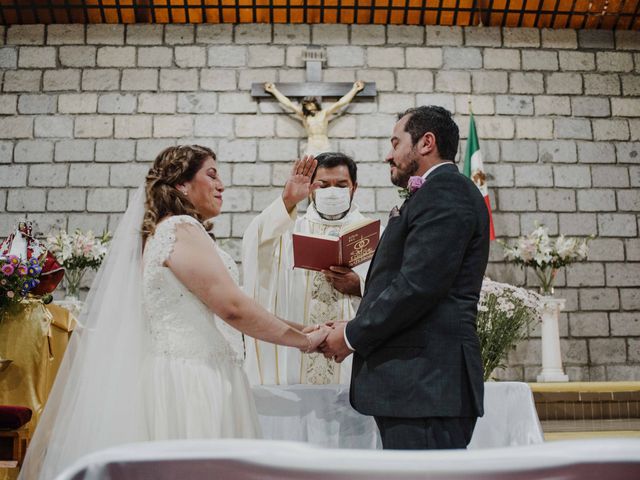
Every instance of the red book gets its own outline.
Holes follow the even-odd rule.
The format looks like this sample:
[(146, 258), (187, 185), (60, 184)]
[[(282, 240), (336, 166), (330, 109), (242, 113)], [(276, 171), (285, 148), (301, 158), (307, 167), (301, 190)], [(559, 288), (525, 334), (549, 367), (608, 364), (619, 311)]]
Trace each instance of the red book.
[(366, 219), (347, 226), (340, 230), (338, 236), (317, 235), (297, 233), (293, 233), (294, 267), (318, 271), (323, 270), (328, 270), (330, 266), (343, 266), (351, 268), (368, 261), (372, 258), (379, 241), (380, 220)]

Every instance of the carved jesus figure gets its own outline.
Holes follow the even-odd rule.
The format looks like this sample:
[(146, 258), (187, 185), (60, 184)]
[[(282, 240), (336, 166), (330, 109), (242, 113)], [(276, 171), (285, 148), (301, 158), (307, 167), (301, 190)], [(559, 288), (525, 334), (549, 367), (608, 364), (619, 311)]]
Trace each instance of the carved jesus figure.
[(323, 110), (316, 97), (306, 97), (301, 101), (299, 106), (295, 104), (287, 97), (280, 92), (273, 83), (265, 83), (264, 88), (266, 92), (270, 93), (284, 106), (295, 113), (297, 117), (301, 120), (307, 133), (308, 137), (305, 153), (313, 155), (332, 150), (330, 144), (328, 137), (328, 124), (334, 114), (352, 101), (356, 94), (364, 89), (364, 82), (360, 81), (355, 81), (351, 90), (337, 101)]

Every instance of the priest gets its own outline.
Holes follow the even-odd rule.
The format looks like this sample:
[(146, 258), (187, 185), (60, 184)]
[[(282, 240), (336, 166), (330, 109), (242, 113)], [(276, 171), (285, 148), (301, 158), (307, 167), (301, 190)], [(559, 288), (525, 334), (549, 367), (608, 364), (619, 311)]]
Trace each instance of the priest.
[[(262, 211), (249, 225), (243, 237), (242, 258), (245, 292), (278, 317), (310, 326), (353, 318), (358, 307), (364, 287), (364, 282), (370, 262), (366, 262), (352, 269), (336, 266), (322, 272), (293, 268), (292, 233), (331, 235), (337, 236), (341, 228), (365, 219), (353, 201), (357, 186), (357, 166), (351, 158), (341, 153), (325, 152), (316, 157), (306, 156), (296, 162), (280, 196)], [(245, 336), (246, 358), (245, 366), (251, 384), (346, 384), (350, 381), (351, 361), (338, 364), (320, 354), (302, 355), (298, 350), (266, 343)], [(309, 198), (309, 205), (304, 215), (298, 216), (297, 204)]]

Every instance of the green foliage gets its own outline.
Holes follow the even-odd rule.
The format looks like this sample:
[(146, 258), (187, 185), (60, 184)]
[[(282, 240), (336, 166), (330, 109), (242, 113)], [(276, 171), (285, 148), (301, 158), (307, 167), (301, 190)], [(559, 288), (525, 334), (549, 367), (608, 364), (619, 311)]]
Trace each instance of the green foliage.
[(481, 347), (485, 380), (489, 379), (493, 371), (499, 367), (505, 367), (508, 353), (514, 348), (517, 343), (526, 337), (529, 326), (540, 319), (541, 313), (542, 297), (535, 293), (524, 289), (485, 278), (482, 289), (478, 306), (477, 329)]

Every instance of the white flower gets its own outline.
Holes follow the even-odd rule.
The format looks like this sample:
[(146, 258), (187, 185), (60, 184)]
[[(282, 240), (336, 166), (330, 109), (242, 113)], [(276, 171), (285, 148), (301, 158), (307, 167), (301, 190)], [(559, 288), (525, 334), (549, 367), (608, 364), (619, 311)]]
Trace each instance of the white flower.
[(61, 249), (60, 252), (60, 256), (63, 261), (67, 261), (68, 260), (72, 257), (74, 252), (73, 251), (72, 247), (68, 244), (64, 243), (66, 244), (63, 244)]
[(545, 265), (550, 263), (552, 261), (553, 257), (550, 252), (551, 251), (537, 251), (534, 257), (535, 262), (538, 267), (541, 267)]
[(517, 247), (513, 248), (509, 247), (505, 245), (504, 248), (505, 252), (505, 256), (508, 260), (513, 261), (520, 258), (520, 255), (518, 250)]
[(530, 239), (525, 237), (521, 237), (518, 242), (517, 248), (520, 258), (525, 262), (529, 262), (534, 259), (537, 250), (537, 246), (535, 242)]
[(573, 257), (576, 251), (577, 241), (572, 238), (567, 238), (561, 235), (556, 239), (555, 246), (555, 250), (559, 259), (566, 260)]
[(548, 242), (549, 239), (548, 234), (548, 229), (544, 225), (540, 225), (536, 223), (537, 228), (530, 234), (531, 238), (535, 239), (539, 242)]
[(539, 249), (543, 251), (546, 251), (552, 249), (550, 239), (546, 233), (545, 231), (545, 234), (539, 237), (537, 237), (537, 244)]
[(110, 239), (109, 235), (96, 238), (92, 231), (88, 231), (85, 235), (81, 230), (77, 229), (72, 235), (63, 230), (56, 235), (50, 235), (47, 239), (47, 247), (56, 257), (62, 266), (70, 270), (83, 270), (87, 268), (97, 269), (107, 253), (107, 243)]
[(479, 307), (479, 311), (486, 311), (486, 304), (491, 296), (496, 297), (496, 304), (501, 311), (506, 312), (510, 312), (519, 307), (518, 304), (530, 309), (539, 310), (541, 303), (541, 297), (536, 293), (529, 290), (504, 283), (494, 281), (485, 276), (481, 289)]
[(577, 249), (577, 253), (579, 260), (583, 260), (587, 258), (588, 251), (588, 247), (586, 239), (580, 243), (580, 244)]
[(586, 259), (588, 249), (586, 240), (582, 241), (560, 235), (556, 239), (551, 239), (548, 234), (548, 229), (543, 225), (539, 225), (536, 221), (536, 228), (528, 235), (519, 237), (514, 245), (510, 246), (502, 243), (505, 259), (526, 266), (530, 266), (537, 270), (550, 267), (556, 269), (574, 262)]
[(499, 297), (498, 300), (498, 307), (503, 313), (507, 313), (507, 314), (511, 312), (515, 309), (515, 306), (508, 298), (504, 297)]
[(486, 380), (496, 367), (503, 366), (509, 350), (526, 335), (528, 327), (535, 321), (539, 321), (541, 316), (541, 297), (535, 293), (518, 287), (493, 281), (484, 277), (478, 306), (477, 325), (477, 330), (482, 352), (483, 366)]

